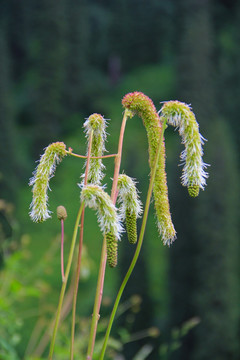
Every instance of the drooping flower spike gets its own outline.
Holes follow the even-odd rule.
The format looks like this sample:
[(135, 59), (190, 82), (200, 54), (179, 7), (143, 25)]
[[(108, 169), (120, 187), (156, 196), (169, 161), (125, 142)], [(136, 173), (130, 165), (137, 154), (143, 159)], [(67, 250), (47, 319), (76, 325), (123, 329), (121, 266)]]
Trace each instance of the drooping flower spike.
[(97, 211), (98, 222), (102, 233), (106, 236), (107, 244), (107, 259), (110, 266), (112, 267), (116, 266), (117, 262), (117, 243), (123, 230), (116, 208), (113, 203), (110, 197), (102, 188), (97, 185), (90, 184), (82, 187), (81, 196), (81, 201), (87, 206)]
[[(135, 92), (125, 95), (122, 101), (124, 108), (128, 109), (134, 114), (136, 114), (141, 117), (147, 132), (149, 148), (149, 162), (151, 170), (152, 171), (160, 138), (161, 128), (161, 124), (159, 116), (153, 103), (147, 96), (140, 92)], [(176, 233), (171, 218), (169, 206), (168, 193), (165, 168), (165, 143), (163, 141), (157, 167), (154, 184), (153, 191), (158, 228), (164, 244), (170, 245), (176, 239)]]
[(62, 142), (57, 142), (49, 145), (45, 150), (44, 154), (40, 158), (39, 164), (33, 174), (34, 176), (30, 180), (28, 185), (33, 186), (32, 193), (33, 191), (33, 196), (32, 201), (30, 205), (31, 210), (29, 214), (31, 218), (34, 222), (41, 222), (51, 217), (50, 214), (47, 203), (48, 199), (47, 190), (50, 189), (49, 185), (49, 181), (54, 175), (55, 170), (58, 163), (60, 163), (64, 156), (66, 156), (66, 145)]
[[(102, 115), (95, 113), (90, 115), (88, 119), (85, 121), (84, 125), (87, 138), (89, 142), (91, 131), (92, 133), (92, 143), (91, 152), (90, 156), (101, 157), (106, 149), (105, 150), (106, 130), (105, 132), (106, 126), (106, 121)], [(100, 185), (103, 177), (104, 177), (103, 170), (105, 167), (102, 162), (102, 159), (90, 159), (87, 180), (87, 184), (93, 184)]]
[(198, 196), (200, 187), (203, 191), (206, 184), (206, 179), (208, 175), (204, 170), (207, 166), (202, 159), (203, 151), (202, 146), (204, 142), (204, 139), (199, 132), (199, 127), (194, 114), (191, 109), (187, 104), (177, 101), (169, 101), (164, 103), (164, 104), (160, 111), (162, 118), (167, 120), (167, 123), (178, 128), (180, 136), (182, 137), (182, 142), (185, 146), (185, 150), (181, 153), (180, 157), (184, 164), (182, 177), (181, 178), (183, 186), (187, 186), (190, 196), (194, 197)]
[(142, 205), (137, 192), (135, 180), (124, 174), (120, 174), (118, 178), (118, 201), (120, 204), (119, 213), (120, 211), (120, 216), (122, 221), (126, 221), (126, 226), (128, 237), (128, 239), (131, 244), (135, 244), (137, 240), (137, 226), (136, 219), (141, 215), (142, 211)]

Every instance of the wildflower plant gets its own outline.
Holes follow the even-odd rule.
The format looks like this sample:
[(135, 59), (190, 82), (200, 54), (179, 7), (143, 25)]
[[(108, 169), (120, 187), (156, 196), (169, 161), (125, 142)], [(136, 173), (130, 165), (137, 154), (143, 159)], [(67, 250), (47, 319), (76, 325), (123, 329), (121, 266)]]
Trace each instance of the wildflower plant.
[(31, 209), (30, 214), (31, 219), (35, 222), (41, 222), (51, 217), (50, 214), (51, 213), (48, 209), (48, 197), (47, 192), (49, 188), (50, 190), (49, 183), (50, 179), (54, 176), (54, 174), (56, 167), (66, 155), (66, 145), (62, 142), (57, 142), (49, 145), (45, 150), (44, 154), (40, 158), (39, 164), (36, 169), (33, 173), (33, 177), (29, 180), (29, 185), (34, 187), (32, 188), (33, 195), (32, 202), (29, 209)]
[[(161, 146), (153, 189), (154, 200), (157, 219), (157, 224), (159, 232), (164, 244), (170, 245), (176, 238), (176, 232), (171, 217), (168, 196), (168, 192), (165, 168), (165, 144), (163, 139)], [(127, 94), (123, 99), (122, 103), (124, 107), (132, 111), (133, 114), (137, 114), (142, 120), (147, 132), (149, 148), (149, 163), (151, 171), (153, 170), (156, 153), (162, 128), (162, 124), (155, 107), (151, 99), (142, 93), (137, 92)]]
[[(106, 262), (113, 268), (117, 265), (118, 244), (123, 232), (123, 224), (125, 224), (128, 238), (130, 243), (136, 246), (135, 252), (131, 263), (117, 295), (106, 332), (99, 360), (103, 360), (113, 322), (122, 294), (137, 261), (143, 241), (152, 194), (154, 199), (158, 230), (163, 243), (170, 246), (176, 238), (176, 232), (171, 217), (168, 195), (167, 178), (165, 168), (165, 149), (164, 134), (167, 124), (177, 127), (185, 148), (181, 155), (184, 166), (181, 180), (183, 185), (188, 187), (189, 194), (194, 197), (198, 196), (199, 188), (203, 190), (206, 184), (207, 174), (204, 170), (206, 166), (202, 159), (203, 151), (202, 147), (204, 138), (199, 134), (199, 127), (194, 114), (189, 106), (178, 101), (165, 102), (158, 113), (151, 99), (141, 92), (135, 92), (125, 95), (122, 101), (124, 112), (119, 138), (118, 151), (114, 154), (104, 155), (106, 136), (106, 121), (102, 115), (95, 113), (89, 116), (84, 125), (87, 142), (87, 155), (74, 154), (71, 148), (67, 150), (64, 143), (58, 142), (49, 145), (45, 150), (30, 182), (33, 187), (33, 198), (30, 208), (30, 216), (33, 221), (40, 222), (49, 218), (47, 189), (49, 189), (49, 180), (54, 174), (56, 166), (66, 155), (74, 156), (81, 159), (85, 159), (85, 172), (81, 176), (83, 180), (80, 185), (80, 203), (73, 232), (72, 240), (65, 273), (63, 266), (63, 244), (64, 230), (63, 223), (67, 215), (64, 206), (58, 206), (57, 215), (61, 223), (62, 234), (61, 257), (62, 285), (53, 330), (49, 353), (49, 360), (53, 357), (55, 341), (61, 316), (62, 306), (73, 257), (78, 231), (80, 231), (78, 259), (74, 283), (74, 289), (72, 309), (72, 319), (70, 359), (74, 358), (74, 350), (75, 318), (83, 242), (84, 210), (86, 206), (96, 211), (98, 223), (103, 235), (103, 242), (99, 268), (99, 272), (86, 357), (89, 360), (93, 358), (96, 334), (99, 318), (104, 283)], [(120, 173), (124, 133), (128, 119), (132, 119), (134, 115), (140, 116), (147, 132), (149, 155), (150, 176), (148, 192), (143, 212), (142, 205), (136, 185), (136, 181), (125, 174)], [(115, 161), (115, 166), (111, 194), (109, 195), (101, 183), (104, 176), (104, 168), (103, 159), (112, 157)], [(137, 219), (142, 216), (142, 222), (139, 235), (137, 229)], [(120, 246), (124, 246), (123, 241)]]

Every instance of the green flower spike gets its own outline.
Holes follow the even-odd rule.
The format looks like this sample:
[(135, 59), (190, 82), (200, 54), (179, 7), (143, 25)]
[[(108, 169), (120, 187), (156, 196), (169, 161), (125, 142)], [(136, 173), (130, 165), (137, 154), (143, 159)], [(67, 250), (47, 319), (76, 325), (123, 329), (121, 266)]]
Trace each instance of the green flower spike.
[(85, 203), (85, 206), (92, 208), (97, 211), (98, 222), (102, 233), (106, 236), (107, 244), (107, 256), (108, 262), (111, 267), (116, 266), (117, 262), (117, 243), (123, 230), (116, 208), (113, 203), (110, 197), (102, 188), (97, 185), (90, 184), (82, 187), (81, 196), (81, 201)]
[(111, 233), (107, 233), (106, 235), (107, 251), (107, 260), (110, 267), (116, 267), (117, 265), (118, 246), (118, 241), (116, 237)]
[(142, 211), (142, 205), (137, 193), (136, 185), (134, 180), (128, 176), (124, 174), (118, 176), (118, 201), (120, 204), (120, 215), (122, 221), (126, 220), (126, 226), (128, 237), (128, 239), (131, 244), (135, 244), (137, 241), (137, 218), (141, 215)]
[[(88, 119), (85, 121), (84, 125), (87, 139), (89, 140), (91, 132), (93, 132), (91, 152), (91, 156), (97, 157), (101, 157), (106, 149), (105, 150), (106, 131), (105, 133), (106, 125), (106, 120), (99, 114), (95, 113), (90, 115)], [(104, 177), (103, 170), (105, 167), (102, 162), (102, 159), (90, 159), (89, 166), (87, 182), (89, 184), (93, 184), (100, 185), (102, 178)]]
[(206, 179), (208, 175), (204, 170), (208, 165), (203, 162), (202, 157), (203, 153), (202, 146), (205, 140), (199, 132), (199, 127), (194, 114), (191, 109), (187, 104), (177, 101), (170, 101), (165, 103), (160, 111), (162, 118), (167, 120), (167, 123), (178, 128), (180, 136), (182, 137), (182, 142), (185, 146), (185, 150), (181, 154), (180, 158), (184, 164), (183, 173), (181, 178), (183, 186), (188, 186), (188, 191), (190, 196), (194, 197), (198, 196), (200, 187), (203, 191), (206, 184)]
[[(163, 141), (154, 183), (153, 192), (155, 203), (155, 207), (157, 218), (157, 225), (164, 244), (170, 245), (176, 239), (176, 233), (172, 221), (169, 207), (168, 192), (166, 180), (165, 163), (165, 143)], [(123, 98), (122, 103), (125, 108), (130, 110), (142, 118), (145, 127), (147, 132), (149, 148), (149, 160), (150, 168), (153, 169), (158, 143), (160, 139), (161, 125), (160, 119), (157, 113), (154, 105), (150, 98), (140, 92), (134, 92), (128, 94)]]
[(49, 188), (49, 181), (54, 175), (55, 170), (58, 163), (60, 163), (63, 157), (66, 156), (66, 145), (62, 142), (58, 142), (50, 144), (46, 149), (44, 153), (40, 159), (39, 164), (36, 169), (33, 173), (34, 176), (30, 179), (29, 185), (33, 187), (32, 191), (33, 193), (33, 197), (32, 202), (30, 206), (31, 210), (29, 214), (31, 218), (34, 222), (41, 222), (51, 217), (50, 212), (47, 207), (48, 196), (47, 195), (47, 190), (51, 188)]

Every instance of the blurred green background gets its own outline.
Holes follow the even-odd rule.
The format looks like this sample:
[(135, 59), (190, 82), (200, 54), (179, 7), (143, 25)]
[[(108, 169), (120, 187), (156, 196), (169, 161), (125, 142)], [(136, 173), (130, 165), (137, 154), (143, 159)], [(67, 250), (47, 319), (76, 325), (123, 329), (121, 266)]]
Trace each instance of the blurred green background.
[[(175, 243), (169, 249), (163, 246), (157, 232), (152, 205), (140, 258), (124, 294), (118, 318), (113, 327), (111, 345), (106, 359), (236, 360), (240, 359), (239, 264), (239, 180), (240, 46), (240, 1), (226, 0), (88, 0), (1, 0), (0, 5), (0, 287), (0, 360), (46, 359), (49, 339), (48, 331), (56, 306), (61, 285), (60, 264), (60, 224), (56, 218), (56, 207), (61, 204), (67, 208), (68, 218), (65, 223), (66, 255), (68, 250), (79, 202), (79, 183), (85, 161), (67, 157), (56, 171), (56, 176), (51, 181), (49, 204), (54, 216), (44, 224), (32, 224), (28, 215), (32, 192), (27, 183), (43, 150), (50, 142), (63, 141), (77, 153), (86, 154), (86, 144), (82, 126), (85, 118), (96, 111), (109, 119), (107, 149), (111, 154), (116, 152), (122, 113), (121, 99), (128, 91), (141, 91), (152, 98), (158, 111), (162, 101), (178, 99), (192, 105), (203, 135), (208, 141), (204, 147), (204, 161), (210, 164), (208, 186), (196, 199), (189, 198), (186, 190), (180, 184), (179, 154), (183, 150), (178, 134), (168, 127), (166, 131), (167, 172), (171, 212), (178, 235)], [(102, 238), (97, 226), (95, 214), (87, 209), (86, 214), (83, 267), (78, 296), (76, 332), (76, 359), (83, 359), (87, 342), (90, 317), (92, 312)], [(127, 123), (121, 170), (136, 178), (143, 203), (147, 192), (149, 173), (146, 135), (141, 120), (135, 117)], [(119, 267), (107, 270), (97, 347), (101, 341), (117, 290), (134, 253), (124, 237), (119, 245)], [(71, 283), (68, 288), (63, 320), (57, 340), (56, 359), (68, 359), (71, 304)], [(106, 159), (107, 174), (104, 180), (110, 192), (114, 160)]]

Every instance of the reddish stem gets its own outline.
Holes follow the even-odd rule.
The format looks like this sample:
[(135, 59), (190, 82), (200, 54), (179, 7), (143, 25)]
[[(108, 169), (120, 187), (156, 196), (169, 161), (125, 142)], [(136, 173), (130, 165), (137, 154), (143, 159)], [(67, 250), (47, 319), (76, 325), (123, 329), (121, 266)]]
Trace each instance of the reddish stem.
[(64, 221), (65, 220), (61, 219), (61, 266), (62, 282), (66, 281), (65, 280), (64, 269)]
[[(80, 277), (81, 263), (82, 252), (83, 242), (84, 219), (84, 217), (85, 207), (83, 207), (83, 209), (81, 219), (80, 237), (79, 242), (79, 247), (77, 263), (76, 275), (75, 279), (74, 288), (73, 302), (72, 313), (72, 320), (71, 339), (71, 343), (70, 356), (71, 360), (73, 360), (74, 352), (74, 344), (75, 328), (75, 324), (76, 306), (77, 300), (78, 286)], [(87, 185), (87, 180), (89, 168), (92, 144), (93, 132), (90, 133), (87, 159), (85, 172), (84, 185)]]
[[(92, 359), (95, 341), (98, 321), (100, 316), (99, 314), (101, 305), (103, 291), (105, 272), (107, 256), (106, 249), (106, 238), (104, 237), (101, 256), (99, 271), (96, 293), (91, 325), (87, 355), (87, 360), (91, 360)], [(120, 169), (122, 152), (123, 140), (126, 123), (128, 116), (127, 110), (125, 111), (122, 123), (119, 137), (118, 150), (117, 156), (115, 158), (115, 165), (113, 181), (111, 194), (111, 198), (114, 204), (116, 200), (117, 184)]]

